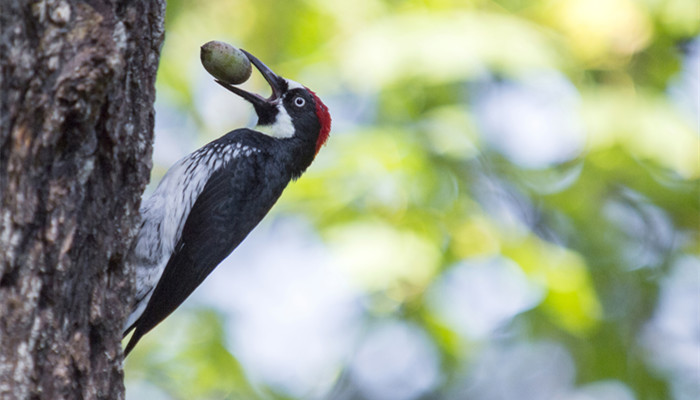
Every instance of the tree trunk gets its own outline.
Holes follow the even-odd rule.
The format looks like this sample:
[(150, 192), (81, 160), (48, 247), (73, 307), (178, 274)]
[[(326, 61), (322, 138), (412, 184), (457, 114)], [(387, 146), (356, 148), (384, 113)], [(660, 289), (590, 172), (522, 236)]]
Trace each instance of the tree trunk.
[(123, 261), (138, 227), (140, 198), (150, 174), (156, 72), (163, 35), (164, 1), (22, 1), (0, 0), (0, 237), (0, 399), (66, 399), (123, 398), (121, 331), (131, 287)]

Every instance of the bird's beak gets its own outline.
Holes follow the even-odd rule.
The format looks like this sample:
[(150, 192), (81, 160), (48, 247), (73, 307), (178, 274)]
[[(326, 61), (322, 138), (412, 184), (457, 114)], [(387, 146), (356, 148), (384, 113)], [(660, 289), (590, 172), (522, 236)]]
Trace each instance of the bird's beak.
[(275, 101), (280, 98), (286, 89), (287, 84), (285, 80), (276, 74), (258, 59), (254, 56), (246, 51), (242, 49), (241, 50), (255, 67), (258, 69), (270, 86), (272, 90), (272, 94), (269, 98), (265, 98), (257, 94), (248, 92), (230, 84), (219, 80), (216, 80), (220, 85), (248, 101), (255, 107), (256, 111), (269, 107)]

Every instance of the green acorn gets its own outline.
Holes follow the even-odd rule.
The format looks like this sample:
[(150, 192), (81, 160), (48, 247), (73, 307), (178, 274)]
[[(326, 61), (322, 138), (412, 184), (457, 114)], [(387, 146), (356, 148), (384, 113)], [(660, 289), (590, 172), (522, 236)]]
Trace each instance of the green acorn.
[(219, 41), (211, 41), (201, 46), (200, 58), (203, 66), (213, 77), (223, 82), (235, 85), (245, 82), (251, 75), (252, 69), (250, 61), (243, 52), (227, 43)]

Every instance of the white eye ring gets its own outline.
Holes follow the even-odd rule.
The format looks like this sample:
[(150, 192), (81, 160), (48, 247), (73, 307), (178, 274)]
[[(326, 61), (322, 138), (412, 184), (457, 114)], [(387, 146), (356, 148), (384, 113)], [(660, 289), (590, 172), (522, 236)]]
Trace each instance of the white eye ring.
[(294, 102), (295, 106), (299, 107), (303, 107), (305, 104), (305, 99), (304, 99), (301, 97), (295, 97)]

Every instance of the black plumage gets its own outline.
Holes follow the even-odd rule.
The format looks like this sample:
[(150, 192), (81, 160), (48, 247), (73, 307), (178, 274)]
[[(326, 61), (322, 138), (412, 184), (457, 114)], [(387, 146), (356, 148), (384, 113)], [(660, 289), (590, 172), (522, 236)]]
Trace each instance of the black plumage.
[(273, 89), (273, 94), (268, 100), (227, 84), (222, 85), (252, 103), (259, 118), (257, 129), (237, 129), (206, 145), (174, 165), (142, 209), (144, 217), (132, 258), (137, 278), (137, 294), (124, 335), (134, 331), (125, 349), (125, 354), (129, 353), (143, 336), (174, 311), (202, 282), (246, 237), (271, 209), (290, 181), (299, 177), (308, 167), (327, 138), (330, 127), (330, 116), (326, 107), (314, 93), (299, 84), (277, 76), (252, 55), (245, 53), (261, 72)]
[(242, 153), (232, 159), (212, 174), (194, 204), (186, 220), (181, 235), (144, 312), (123, 334), (127, 335), (133, 328), (134, 333), (125, 349), (125, 354), (129, 353), (140, 339), (144, 335), (169, 315), (193, 292), (221, 261), (237, 247), (270, 210), (292, 178), (300, 175), (311, 163), (313, 152), (302, 138), (277, 139), (249, 129), (239, 129), (229, 133), (207, 146), (239, 146), (248, 149), (249, 154)]

